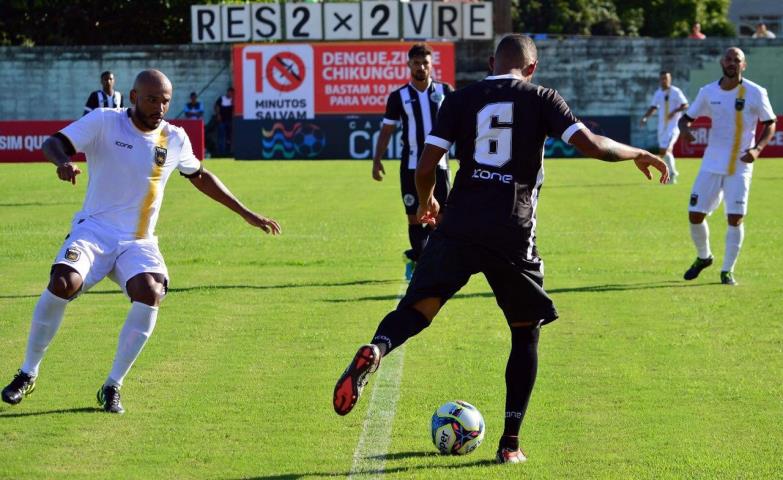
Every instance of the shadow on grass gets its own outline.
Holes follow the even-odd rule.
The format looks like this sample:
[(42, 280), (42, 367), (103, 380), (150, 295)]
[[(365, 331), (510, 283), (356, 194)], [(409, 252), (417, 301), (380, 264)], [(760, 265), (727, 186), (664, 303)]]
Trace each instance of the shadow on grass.
[[(218, 290), (268, 290), (279, 289), (302, 288), (335, 287), (367, 285), (400, 284), (398, 280), (377, 280), (370, 279), (366, 280), (359, 280), (339, 282), (290, 283), (273, 285), (201, 285), (170, 288), (168, 293), (192, 292)], [(86, 295), (123, 295), (119, 288), (115, 290), (110, 290), (90, 291)], [(0, 299), (38, 298), (40, 293), (35, 294), (11, 295), (0, 295)]]
[(80, 408), (63, 409), (42, 411), (22, 412), (12, 412), (0, 410), (0, 419), (9, 418), (47, 415), (53, 415), (75, 413), (102, 413), (101, 409), (97, 407), (82, 407)]
[[(413, 473), (419, 471), (425, 471), (429, 469), (440, 471), (451, 469), (457, 470), (462, 468), (495, 465), (495, 462), (489, 459), (485, 459), (466, 463), (446, 465), (406, 466), (392, 467), (380, 469), (364, 470), (357, 472), (340, 472), (332, 471), (295, 473), (272, 475), (264, 475), (256, 477), (241, 477), (242, 480), (294, 480), (310, 478), (341, 477), (346, 477), (350, 476), (360, 478), (368, 476), (378, 476), (388, 474), (407, 472)], [(386, 460), (393, 459), (400, 459), (416, 457), (439, 456), (428, 452), (402, 452), (397, 454), (390, 454), (385, 456)], [(383, 456), (369, 458), (382, 458)]]
[[(685, 283), (679, 280), (667, 280), (667, 281), (625, 284), (611, 284), (591, 285), (579, 287), (571, 287), (546, 289), (547, 293), (555, 296), (558, 294), (587, 292), (599, 293), (621, 291), (645, 290), (652, 289), (679, 288), (686, 288), (701, 287), (715, 285), (720, 285), (720, 282), (696, 283)], [(397, 295), (385, 295), (340, 299), (325, 299), (324, 302), (335, 303), (343, 303), (361, 301), (392, 301), (400, 299)], [(476, 293), (456, 294), (452, 299), (475, 298), (495, 298), (494, 293), (490, 292), (480, 292)]]

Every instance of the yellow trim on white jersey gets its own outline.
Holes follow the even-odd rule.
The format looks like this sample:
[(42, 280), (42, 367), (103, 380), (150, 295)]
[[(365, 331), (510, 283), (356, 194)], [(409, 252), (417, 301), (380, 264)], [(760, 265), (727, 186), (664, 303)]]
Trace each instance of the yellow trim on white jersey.
[[(740, 83), (735, 104), (735, 129), (733, 142), (729, 160), (728, 171), (728, 175), (733, 175), (736, 170), (736, 164), (742, 138), (744, 122), (743, 119), (743, 114), (745, 95), (745, 86)], [(738, 101), (742, 100), (743, 109), (737, 109), (736, 106)]]
[[(159, 165), (157, 162), (153, 161), (152, 167), (152, 171), (149, 178), (149, 189), (142, 203), (139, 214), (139, 218), (136, 231), (136, 239), (146, 238), (150, 223), (152, 206), (158, 197), (160, 188), (159, 188), (163, 170), (163, 164)], [(161, 129), (158, 134), (158, 138), (156, 146), (166, 149), (168, 148), (168, 137), (165, 132), (165, 129)]]

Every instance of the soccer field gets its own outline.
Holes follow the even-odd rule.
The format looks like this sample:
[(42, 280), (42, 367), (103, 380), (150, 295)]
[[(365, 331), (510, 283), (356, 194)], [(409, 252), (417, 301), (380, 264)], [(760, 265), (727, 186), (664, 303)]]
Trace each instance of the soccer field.
[[(783, 435), (783, 214), (783, 161), (761, 159), (754, 174), (745, 241), (736, 270), (737, 288), (718, 283), (726, 227), (722, 209), (709, 219), (716, 264), (691, 283), (680, 278), (695, 257), (689, 234), (686, 209), (698, 161), (680, 160), (680, 183), (669, 187), (646, 181), (630, 162), (615, 164), (584, 160), (549, 161), (538, 214), (538, 241), (546, 266), (546, 285), (562, 317), (542, 330), (537, 382), (520, 439), (529, 460), (526, 464), (499, 466), (492, 463), (502, 426), (505, 364), (510, 341), (506, 324), (483, 277), (476, 277), (445, 307), (433, 325), (385, 360), (356, 409), (343, 419), (332, 412), (332, 388), (359, 344), (367, 342), (384, 314), (393, 308), (404, 285), (401, 255), (408, 243), (395, 162), (387, 162), (385, 182), (371, 181), (369, 162), (243, 162), (216, 160), (207, 163), (246, 205), (280, 221), (284, 234), (274, 239), (250, 228), (239, 217), (200, 194), (178, 175), (171, 176), (157, 230), (171, 276), (170, 293), (161, 308), (155, 333), (126, 380), (122, 393), (126, 415), (107, 415), (96, 409), (95, 392), (108, 373), (129, 302), (108, 279), (72, 304), (43, 364), (35, 393), (13, 408), (0, 403), (0, 478), (243, 479), (291, 479), (354, 475), (358, 478), (781, 478)], [(51, 165), (0, 164), (0, 383), (6, 384), (21, 363), (33, 307), (46, 283), (49, 265), (83, 199), (86, 177), (75, 188), (58, 180)], [(430, 441), (429, 417), (441, 403), (463, 398), (481, 409), (488, 427), (484, 445), (467, 457), (440, 457)]]

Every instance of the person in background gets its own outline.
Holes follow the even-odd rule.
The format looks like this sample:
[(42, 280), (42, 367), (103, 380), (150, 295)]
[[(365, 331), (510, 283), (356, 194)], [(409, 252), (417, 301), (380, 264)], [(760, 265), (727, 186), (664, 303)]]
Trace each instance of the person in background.
[(83, 115), (85, 115), (97, 108), (120, 108), (124, 107), (122, 94), (114, 89), (115, 79), (114, 74), (110, 71), (105, 71), (100, 74), (100, 78), (102, 89), (94, 91), (89, 95), (84, 108)]
[(691, 32), (688, 38), (695, 39), (699, 39), (701, 40), (706, 39), (706, 35), (701, 32), (701, 26), (699, 22), (697, 22), (692, 25)]
[(215, 103), (214, 112), (218, 122), (218, 147), (219, 153), (224, 154), (232, 152), (232, 125), (234, 106), (233, 101), (234, 91), (233, 87), (229, 87), (225, 95), (219, 97)]
[(187, 119), (203, 119), (204, 111), (202, 102), (198, 101), (198, 96), (196, 92), (190, 92), (190, 101), (186, 105), (184, 110), (184, 114)]
[(767, 29), (766, 23), (759, 23), (757, 26), (752, 38), (776, 38), (775, 34)]

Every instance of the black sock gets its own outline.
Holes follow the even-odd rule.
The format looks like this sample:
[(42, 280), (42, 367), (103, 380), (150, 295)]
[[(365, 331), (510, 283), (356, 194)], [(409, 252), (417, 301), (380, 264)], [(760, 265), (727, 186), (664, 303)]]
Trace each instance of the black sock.
[(409, 241), (411, 245), (411, 252), (410, 256), (412, 261), (417, 261), (428, 239), (429, 231), (426, 227), (418, 224), (410, 225), (409, 223), (408, 227)]
[(512, 344), (505, 374), (507, 392), (505, 409), (506, 415), (504, 426), (503, 438), (508, 437), (508, 440), (517, 439), (534, 385), (537, 371), (537, 350), (540, 328), (531, 329), (511, 328)]
[(430, 324), (426, 317), (417, 310), (411, 307), (403, 307), (389, 313), (380, 323), (373, 338), (372, 343), (379, 344), (384, 343), (387, 348), (387, 354), (404, 343), (409, 338), (414, 336), (419, 333)]

